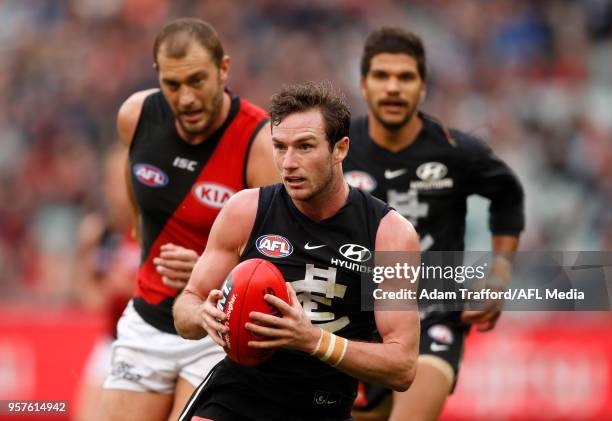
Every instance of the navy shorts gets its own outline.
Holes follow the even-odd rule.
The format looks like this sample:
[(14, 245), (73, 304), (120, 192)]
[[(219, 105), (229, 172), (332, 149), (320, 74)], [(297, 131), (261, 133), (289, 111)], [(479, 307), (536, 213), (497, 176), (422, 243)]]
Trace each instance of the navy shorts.
[[(471, 326), (461, 321), (461, 312), (436, 312), (428, 315), (421, 322), (421, 329), (419, 355), (429, 355), (436, 356), (449, 363), (453, 370), (455, 382), (452, 387), (454, 391), (463, 354), (465, 339)], [(390, 389), (374, 384), (362, 383), (360, 387), (360, 394), (354, 406), (354, 411), (370, 411), (379, 406), (384, 399), (392, 393)]]

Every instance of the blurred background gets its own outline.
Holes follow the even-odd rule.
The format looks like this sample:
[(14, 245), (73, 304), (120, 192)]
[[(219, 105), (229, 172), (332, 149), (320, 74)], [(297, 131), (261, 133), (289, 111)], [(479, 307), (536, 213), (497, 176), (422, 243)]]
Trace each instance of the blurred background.
[[(95, 0), (0, 0), (0, 255), (0, 399), (75, 399), (86, 357), (109, 325), (95, 284), (96, 269), (85, 249), (89, 238), (124, 229), (113, 214), (114, 205), (103, 185), (112, 177), (104, 165), (117, 138), (114, 122), (119, 105), (134, 91), (158, 85), (152, 65), (152, 43), (160, 27), (171, 18), (186, 16), (202, 17), (216, 28), (232, 61), (229, 89), (265, 108), (281, 83), (329, 79), (346, 94), (355, 116), (367, 111), (359, 93), (359, 59), (367, 32), (381, 25), (399, 25), (421, 34), (427, 50), (429, 70), (428, 96), (423, 109), (451, 126), (482, 136), (513, 168), (525, 186), (527, 201), (527, 228), (521, 241), (521, 250), (612, 250), (612, 0), (424, 0), (420, 1), (310, 0), (277, 1)], [(612, 418), (612, 319), (609, 313), (506, 314), (493, 334), (471, 336), (459, 385), (444, 414), (445, 419), (595, 419)], [(486, 201), (471, 199), (466, 246), (474, 251), (489, 249)]]

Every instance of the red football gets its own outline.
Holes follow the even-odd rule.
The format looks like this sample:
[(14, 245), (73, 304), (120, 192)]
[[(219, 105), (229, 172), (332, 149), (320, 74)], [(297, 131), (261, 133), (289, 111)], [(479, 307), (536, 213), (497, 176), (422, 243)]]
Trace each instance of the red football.
[(273, 354), (274, 350), (262, 350), (249, 347), (247, 342), (260, 339), (245, 328), (245, 323), (250, 321), (249, 313), (253, 311), (280, 316), (280, 312), (273, 306), (264, 301), (264, 294), (271, 294), (289, 302), (286, 284), (283, 276), (275, 265), (263, 259), (249, 259), (236, 266), (228, 276), (222, 286), (223, 298), (218, 301), (217, 307), (227, 315), (225, 323), (229, 328), (228, 333), (221, 335), (226, 344), (226, 352), (233, 361), (246, 366), (252, 366), (262, 363)]

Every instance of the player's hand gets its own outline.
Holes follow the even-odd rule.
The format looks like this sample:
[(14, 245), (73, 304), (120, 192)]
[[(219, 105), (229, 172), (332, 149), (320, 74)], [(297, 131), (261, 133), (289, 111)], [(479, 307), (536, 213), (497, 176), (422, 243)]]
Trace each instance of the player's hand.
[(217, 303), (223, 296), (223, 292), (217, 289), (212, 289), (209, 293), (205, 301), (198, 307), (198, 311), (202, 327), (213, 340), (220, 346), (225, 347), (226, 345), (224, 341), (220, 336), (220, 332), (226, 334), (229, 330), (228, 326), (224, 323), (226, 318), (225, 313), (217, 308)]
[(246, 329), (255, 334), (266, 338), (263, 340), (249, 341), (248, 345), (253, 348), (268, 349), (281, 347), (310, 353), (314, 350), (321, 334), (320, 329), (312, 324), (299, 302), (293, 288), (288, 282), (287, 287), (290, 304), (273, 295), (267, 293), (263, 298), (281, 312), (282, 317), (275, 316), (258, 312), (251, 312), (250, 317), (252, 321), (245, 324)]
[[(477, 331), (483, 332), (493, 330), (501, 314), (501, 309), (503, 305), (503, 299), (498, 300), (491, 300), (482, 302), (483, 307), (477, 310), (464, 310), (461, 315), (462, 321), (477, 326)], [(496, 259), (490, 275), (488, 276), (486, 286), (496, 292), (503, 292), (506, 288), (510, 281), (511, 271), (511, 267), (507, 259)]]
[(192, 271), (199, 257), (197, 253), (193, 250), (178, 246), (171, 243), (168, 243), (161, 246), (159, 256), (153, 259), (153, 263), (156, 267), (156, 271), (161, 275), (164, 285), (177, 289), (181, 289), (185, 287), (188, 281)]
[(462, 312), (461, 317), (462, 321), (471, 324), (476, 325), (478, 331), (483, 332), (492, 330), (495, 326), (501, 314), (501, 310), (466, 310)]

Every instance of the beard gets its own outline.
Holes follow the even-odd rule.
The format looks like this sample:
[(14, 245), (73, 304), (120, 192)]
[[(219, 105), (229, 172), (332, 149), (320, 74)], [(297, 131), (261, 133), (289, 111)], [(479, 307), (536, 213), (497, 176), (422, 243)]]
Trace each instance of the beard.
[[(213, 125), (221, 112), (223, 97), (223, 89), (220, 79), (219, 81), (219, 87), (213, 96), (211, 100), (209, 109), (203, 106), (204, 117), (202, 117), (206, 119), (202, 127), (195, 127), (187, 125), (179, 118), (178, 121), (181, 127), (187, 134), (192, 135), (196, 135), (207, 132)], [(207, 119), (206, 114), (210, 109), (210, 112)]]
[(294, 199), (303, 202), (310, 202), (315, 201), (320, 198), (325, 196), (332, 188), (334, 177), (336, 172), (334, 167), (331, 165), (332, 159), (330, 154), (329, 163), (329, 169), (317, 185), (313, 186), (310, 191), (302, 193), (297, 193), (302, 197), (294, 197), (290, 194)]
[(373, 115), (378, 122), (387, 130), (392, 132), (397, 131), (403, 128), (413, 117), (417, 111), (417, 107), (406, 104), (408, 110), (405, 116), (399, 121), (395, 121), (391, 122), (383, 118), (380, 113), (376, 111), (376, 108), (370, 106)]

